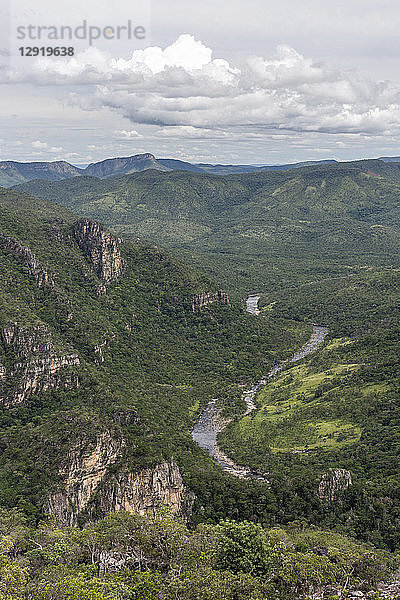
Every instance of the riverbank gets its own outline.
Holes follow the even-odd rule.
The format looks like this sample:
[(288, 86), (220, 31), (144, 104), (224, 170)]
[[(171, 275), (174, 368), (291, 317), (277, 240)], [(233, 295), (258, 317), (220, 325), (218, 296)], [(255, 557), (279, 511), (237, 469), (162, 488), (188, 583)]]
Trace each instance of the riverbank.
[[(192, 431), (192, 439), (210, 454), (226, 472), (240, 478), (250, 478), (260, 480), (268, 483), (267, 474), (258, 473), (247, 467), (238, 465), (221, 451), (218, 445), (217, 436), (233, 419), (222, 419), (217, 406), (217, 398), (209, 402), (197, 421)], [(250, 415), (256, 409), (255, 398), (257, 392), (286, 367), (299, 361), (315, 351), (323, 344), (328, 332), (328, 327), (314, 325), (312, 334), (307, 342), (291, 357), (273, 366), (269, 372), (248, 390), (243, 393), (243, 398), (246, 403), (246, 410), (242, 416)], [(251, 294), (246, 301), (246, 310), (251, 314), (259, 315), (258, 303), (260, 296)]]

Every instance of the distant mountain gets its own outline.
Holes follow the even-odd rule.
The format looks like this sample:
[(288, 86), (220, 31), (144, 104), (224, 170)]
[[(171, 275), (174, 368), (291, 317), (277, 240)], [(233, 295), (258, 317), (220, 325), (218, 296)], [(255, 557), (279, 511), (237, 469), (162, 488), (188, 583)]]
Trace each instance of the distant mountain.
[(56, 181), (78, 176), (87, 175), (103, 178), (128, 174), (149, 169), (155, 169), (163, 171), (169, 169), (159, 163), (153, 155), (149, 153), (145, 153), (123, 158), (112, 158), (88, 165), (86, 168), (80, 168), (72, 165), (65, 161), (47, 162), (33, 162), (25, 163), (13, 161), (6, 161), (0, 162), (0, 186), (7, 187), (11, 187), (17, 184), (37, 179), (52, 181)]
[(81, 174), (82, 170), (72, 165), (65, 161), (47, 162), (31, 162), (25, 163), (13, 161), (2, 161), (0, 164), (0, 185), (4, 187), (8, 187), (34, 179), (39, 179), (54, 181), (76, 176)]
[(167, 168), (165, 170), (178, 170), (194, 172), (200, 172), (200, 173), (205, 171), (202, 166), (179, 160), (175, 159), (157, 159), (157, 162)]
[(85, 175), (101, 178), (101, 179), (115, 176), (126, 175), (151, 169), (162, 171), (187, 171), (197, 173), (206, 173), (218, 175), (236, 174), (280, 170), (286, 170), (303, 166), (307, 164), (315, 164), (332, 163), (336, 161), (317, 161), (313, 163), (297, 163), (293, 164), (261, 166), (255, 165), (229, 165), (195, 164), (175, 159), (157, 159), (152, 153), (145, 153), (126, 157), (109, 158), (98, 162), (89, 164), (86, 168), (77, 167), (65, 161), (45, 162), (30, 162), (4, 161), (0, 162), (0, 186), (9, 187), (37, 179), (52, 181), (56, 181), (73, 177)]
[(145, 153), (128, 157), (114, 158), (107, 159), (99, 162), (90, 164), (87, 168), (82, 171), (82, 174), (103, 178), (111, 177), (117, 175), (123, 175), (150, 169), (163, 170), (170, 170), (154, 157), (156, 156), (149, 153)]
[(270, 171), (275, 171), (288, 170), (300, 167), (323, 164), (335, 164), (339, 161), (328, 159), (327, 160), (315, 161), (307, 161), (303, 162), (274, 165), (229, 165), (219, 164), (215, 165), (204, 163), (200, 163), (196, 165), (200, 170), (211, 174), (220, 175), (237, 174), (252, 173)]
[(400, 164), (400, 157), (381, 157), (378, 159), (384, 162), (399, 162)]
[[(47, 162), (33, 162), (25, 163), (13, 161), (0, 161), (0, 186), (10, 187), (30, 181), (38, 179), (50, 181), (55, 181), (83, 175), (103, 179), (111, 177), (126, 175), (151, 169), (165, 172), (176, 171), (185, 171), (195, 173), (203, 173), (220, 176), (279, 171), (286, 171), (310, 166), (344, 164), (360, 164), (366, 161), (355, 161), (347, 163), (340, 163), (332, 159), (273, 165), (250, 165), (242, 164), (234, 165), (224, 164), (192, 163), (176, 159), (156, 158), (152, 153), (144, 153), (126, 157), (109, 158), (89, 165), (85, 168), (74, 166), (65, 161)], [(378, 159), (381, 163), (400, 163), (400, 157), (385, 157)]]

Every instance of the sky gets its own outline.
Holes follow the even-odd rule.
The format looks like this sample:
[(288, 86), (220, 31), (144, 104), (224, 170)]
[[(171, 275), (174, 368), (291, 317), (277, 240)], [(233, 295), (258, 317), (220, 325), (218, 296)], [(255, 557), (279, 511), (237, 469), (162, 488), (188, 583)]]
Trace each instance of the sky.
[[(65, 6), (50, 0), (42, 0), (39, 8), (24, 0), (0, 1), (0, 160), (64, 160), (81, 165), (106, 158), (150, 152), (159, 157), (211, 163), (275, 164), (329, 158), (340, 160), (400, 155), (400, 0), (212, 0), (150, 0), (134, 1), (72, 0)], [(111, 26), (114, 30), (129, 19), (141, 35), (132, 39), (97, 39), (89, 46), (87, 38), (68, 42), (75, 50), (74, 57), (20, 57), (18, 47), (63, 44), (52, 39), (18, 40), (17, 28), (28, 24), (74, 28), (86, 20), (88, 26)]]

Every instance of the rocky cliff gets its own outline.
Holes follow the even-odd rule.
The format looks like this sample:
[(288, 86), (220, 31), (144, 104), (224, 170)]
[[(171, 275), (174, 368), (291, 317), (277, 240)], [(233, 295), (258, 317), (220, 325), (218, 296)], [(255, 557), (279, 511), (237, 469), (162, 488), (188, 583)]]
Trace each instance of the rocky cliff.
[(139, 514), (157, 514), (163, 505), (167, 505), (174, 515), (189, 516), (194, 498), (193, 494), (184, 487), (178, 466), (173, 461), (169, 463), (165, 462), (150, 468), (146, 468), (133, 472), (109, 473), (109, 469), (120, 457), (125, 444), (124, 439), (111, 436), (109, 432), (101, 432), (94, 442), (82, 441), (70, 452), (64, 465), (60, 467), (59, 473), (63, 480), (62, 489), (52, 494), (48, 502), (48, 511), (57, 518), (60, 523), (67, 525), (76, 524), (80, 515), (85, 512), (89, 516), (94, 509), (104, 515), (110, 512), (122, 510)]
[(73, 229), (74, 235), (80, 247), (93, 265), (96, 273), (106, 284), (118, 278), (122, 272), (125, 265), (120, 253), (117, 240), (98, 223), (87, 219), (82, 219), (75, 223)]
[(323, 474), (318, 487), (318, 495), (321, 500), (326, 501), (333, 501), (337, 499), (341, 492), (349, 488), (352, 484), (352, 477), (350, 472), (344, 469), (330, 469), (327, 473)]
[(26, 247), (17, 240), (0, 233), (0, 248), (2, 248), (9, 252), (21, 263), (26, 266), (30, 274), (34, 279), (38, 287), (50, 286), (54, 287), (54, 282), (52, 278), (33, 253), (30, 248)]
[(45, 325), (26, 327), (14, 323), (0, 330), (0, 343), (7, 358), (7, 364), (0, 365), (0, 402), (7, 406), (21, 404), (31, 396), (52, 389), (70, 389), (78, 386), (78, 377), (67, 367), (75, 367), (80, 364), (79, 357), (73, 353), (66, 354), (56, 350), (50, 331)]
[(79, 515), (88, 507), (89, 503), (94, 497), (110, 466), (114, 464), (121, 453), (124, 443), (122, 439), (116, 439), (107, 432), (98, 433), (96, 440), (91, 443), (86, 440), (81, 440), (76, 446), (71, 449), (64, 462), (59, 469), (59, 474), (63, 481), (61, 490), (52, 494), (48, 502), (48, 512), (56, 517), (61, 523), (67, 525), (75, 524)]
[(168, 506), (172, 514), (186, 517), (190, 516), (194, 495), (184, 486), (178, 466), (175, 461), (161, 463), (151, 468), (146, 468), (134, 473), (130, 472), (113, 475), (105, 488), (105, 492), (101, 497), (99, 503), (103, 513), (122, 510), (143, 515), (147, 514), (154, 515), (158, 514), (164, 505)]
[(191, 301), (192, 311), (197, 312), (201, 310), (211, 304), (216, 303), (225, 304), (230, 305), (229, 297), (223, 290), (219, 290), (216, 292), (206, 292), (194, 295)]

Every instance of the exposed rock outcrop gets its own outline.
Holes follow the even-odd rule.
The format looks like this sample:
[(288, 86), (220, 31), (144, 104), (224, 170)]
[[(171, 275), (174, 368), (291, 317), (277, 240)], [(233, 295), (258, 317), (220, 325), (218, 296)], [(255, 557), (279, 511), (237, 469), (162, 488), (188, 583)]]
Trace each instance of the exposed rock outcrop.
[(56, 350), (49, 330), (43, 325), (23, 327), (15, 323), (1, 329), (0, 340), (10, 359), (10, 366), (0, 366), (0, 378), (3, 382), (0, 386), (0, 402), (7, 406), (11, 406), (22, 403), (35, 394), (53, 389), (65, 388), (71, 389), (78, 386), (78, 379), (76, 374), (72, 374), (68, 371), (63, 372), (63, 367), (74, 367), (80, 364), (78, 354), (64, 354)]
[(31, 249), (21, 244), (19, 241), (0, 233), (0, 247), (10, 252), (16, 259), (27, 267), (30, 274), (35, 280), (38, 287), (50, 286), (54, 288), (54, 281), (40, 262), (35, 256), (31, 250)]
[(163, 505), (167, 505), (174, 515), (189, 516), (195, 496), (184, 487), (178, 466), (173, 462), (159, 464), (152, 468), (147, 468), (134, 472), (125, 472), (110, 475), (109, 469), (119, 458), (125, 444), (123, 440), (112, 437), (108, 431), (98, 435), (94, 443), (82, 442), (72, 449), (64, 465), (58, 470), (63, 480), (63, 489), (52, 494), (48, 502), (48, 509), (62, 524), (69, 525), (76, 524), (79, 516), (86, 511), (88, 515), (95, 510), (103, 515), (109, 512), (122, 510), (138, 514), (157, 514)]
[(326, 501), (333, 501), (337, 499), (338, 495), (352, 485), (352, 477), (350, 471), (343, 469), (330, 469), (327, 473), (323, 474), (318, 487), (318, 495), (321, 500)]
[(63, 490), (53, 493), (48, 502), (49, 513), (57, 517), (61, 524), (72, 525), (77, 523), (78, 516), (88, 507), (89, 503), (94, 497), (107, 472), (108, 468), (113, 465), (121, 453), (124, 444), (123, 440), (112, 438), (109, 432), (101, 432), (97, 437), (94, 443), (90, 444), (86, 441), (82, 441), (71, 450), (67, 457), (65, 463), (59, 468), (59, 473), (63, 480)]
[(117, 240), (106, 230), (98, 223), (87, 219), (86, 219), (82, 219), (75, 223), (73, 229), (74, 235), (80, 247), (93, 265), (97, 275), (106, 283), (116, 280), (121, 274), (124, 267), (124, 263), (119, 250)]
[(199, 294), (193, 295), (191, 302), (193, 312), (197, 312), (201, 310), (205, 307), (211, 304), (216, 303), (225, 304), (230, 305), (229, 297), (223, 290), (219, 290), (216, 292), (206, 292)]
[(138, 472), (122, 473), (113, 476), (108, 483), (103, 494), (100, 499), (100, 507), (104, 513), (121, 510), (144, 515), (157, 515), (165, 504), (169, 507), (172, 514), (186, 517), (190, 515), (194, 498), (193, 493), (189, 492), (184, 485), (178, 466), (175, 461), (161, 463), (151, 468), (146, 468)]
[(96, 355), (95, 362), (98, 364), (103, 363), (105, 360), (104, 353), (106, 349), (109, 345), (112, 340), (115, 339), (116, 335), (115, 334), (111, 334), (109, 338), (104, 340), (100, 343), (94, 346), (94, 354)]

